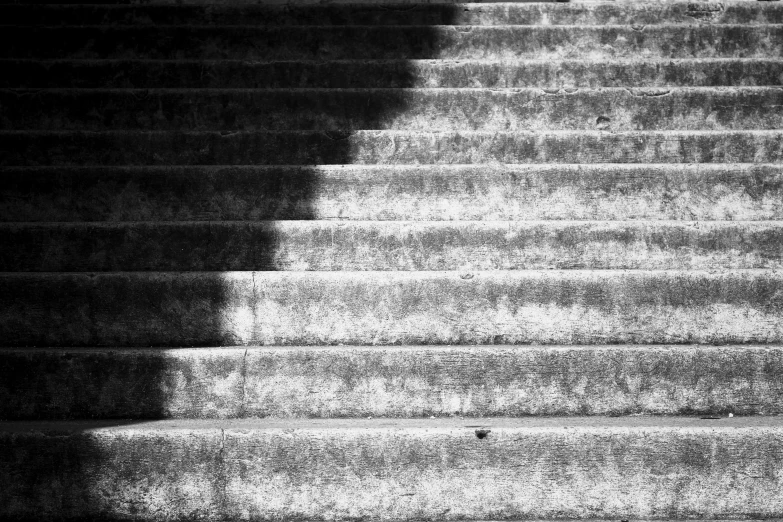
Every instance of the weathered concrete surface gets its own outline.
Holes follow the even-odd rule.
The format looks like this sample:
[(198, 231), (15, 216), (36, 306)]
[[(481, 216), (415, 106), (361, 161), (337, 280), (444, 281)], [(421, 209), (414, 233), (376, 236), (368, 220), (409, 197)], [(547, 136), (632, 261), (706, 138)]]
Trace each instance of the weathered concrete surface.
[(155, 60), (0, 60), (0, 67), (8, 73), (0, 77), (0, 87), (7, 88), (336, 88), (568, 88), (712, 86), (783, 86), (783, 60), (768, 57), (747, 59), (704, 59), (584, 60), (516, 60), (511, 62), (465, 61), (455, 62), (424, 60), (366, 60), (275, 62), (231, 60), (208, 61), (198, 60), (159, 61)]
[(433, 25), (591, 25), (621, 24), (652, 25), (681, 23), (758, 24), (783, 23), (783, 7), (772, 2), (757, 5), (744, 1), (729, 1), (720, 3), (698, 2), (640, 2), (573, 4), (559, 5), (555, 3), (421, 3), (403, 6), (396, 0), (386, 4), (353, 2), (349, 5), (331, 4), (327, 2), (277, 5), (225, 2), (221, 5), (211, 2), (207, 6), (181, 3), (174, 5), (47, 5), (13, 4), (0, 6), (0, 18), (21, 25), (145, 25)]
[(176, 349), (0, 349), (0, 419), (118, 418), (367, 417), (584, 415), (673, 414), (783, 414), (783, 349), (779, 346), (735, 346), (709, 347), (677, 346), (546, 347), (456, 346), (370, 347), (263, 347)]
[(571, 268), (608, 269), (678, 269), (783, 268), (783, 222), (586, 222), (582, 221), (496, 222), (416, 222), (368, 221), (339, 223), (332, 221), (237, 222), (33, 224), (0, 224), (0, 243), (7, 246), (0, 251), (0, 271), (140, 271), (331, 270), (489, 270)]
[(389, 220), (623, 220), (627, 219), (724, 220), (783, 220), (783, 165), (714, 164), (690, 165), (492, 165), (411, 166), (225, 167), (68, 167), (4, 168), (0, 181), (0, 221), (186, 221), (292, 219)]
[(277, 89), (173, 89), (136, 90), (118, 89), (12, 90), (0, 92), (0, 129), (101, 130), (139, 129), (154, 130), (372, 130), (443, 131), (596, 130), (626, 131), (643, 130), (717, 130), (778, 129), (783, 127), (783, 87), (760, 87), (668, 88), (608, 88), (592, 90), (534, 89), (495, 90), (475, 89)]
[(204, 519), (287, 520), (538, 519), (581, 518), (774, 518), (783, 514), (781, 469), (783, 465), (783, 422), (780, 418), (680, 419), (654, 418), (628, 419), (532, 419), (319, 421), (163, 422), (100, 428), (100, 424), (78, 423), (3, 424), (0, 434), (1, 514), (8, 518), (142, 518), (146, 520)]
[(689, 343), (710, 344), (783, 342), (783, 273), (771, 270), (703, 271), (547, 271), (457, 272), (242, 272), (71, 274), (0, 274), (0, 342), (5, 346), (177, 346), (372, 344), (608, 344)]
[(0, 151), (0, 166), (157, 165), (311, 165), (334, 164), (434, 164), (531, 163), (772, 163), (783, 161), (783, 131), (650, 131), (627, 132), (589, 131), (502, 131), (426, 132), (404, 131), (184, 131), (122, 131), (0, 131), (0, 138), (8, 148)]
[[(738, 24), (714, 25), (675, 25), (632, 26), (628, 25), (575, 26), (300, 26), (115, 26), (108, 30), (100, 25), (51, 27), (21, 26), (5, 26), (0, 34), (0, 58), (142, 59), (326, 60), (345, 59), (473, 59), (496, 60), (584, 58), (767, 58), (783, 56), (783, 24), (756, 25)], [(49, 45), (53, 41), (60, 42), (57, 46)]]

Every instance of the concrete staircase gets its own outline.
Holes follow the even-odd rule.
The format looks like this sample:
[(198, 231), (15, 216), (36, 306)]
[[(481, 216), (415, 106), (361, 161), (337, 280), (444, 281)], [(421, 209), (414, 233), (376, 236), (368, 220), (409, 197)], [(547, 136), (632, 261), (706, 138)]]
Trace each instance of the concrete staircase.
[(0, 459), (0, 520), (239, 520), (762, 519), (783, 517), (783, 147), (783, 2), (644, 1), (552, 3), (369, 2), (154, 2), (125, 4), (0, 4)]

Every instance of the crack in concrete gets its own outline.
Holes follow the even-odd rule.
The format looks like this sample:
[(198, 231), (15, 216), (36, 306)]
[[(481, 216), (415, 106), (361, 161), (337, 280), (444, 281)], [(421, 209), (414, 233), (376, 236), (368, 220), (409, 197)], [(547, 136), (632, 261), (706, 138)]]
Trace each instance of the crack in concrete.
[(258, 314), (257, 309), (258, 303), (257, 286), (255, 274), (255, 270), (251, 272), (252, 291), (251, 304), (251, 311), (252, 317), (251, 330), (245, 342), (254, 344), (257, 343), (256, 334), (258, 330)]
[(244, 418), (246, 410), (246, 392), (247, 370), (247, 361), (248, 349), (246, 348), (244, 352), (243, 357), (240, 373), (241, 379), (241, 392), (238, 416), (241, 418)]

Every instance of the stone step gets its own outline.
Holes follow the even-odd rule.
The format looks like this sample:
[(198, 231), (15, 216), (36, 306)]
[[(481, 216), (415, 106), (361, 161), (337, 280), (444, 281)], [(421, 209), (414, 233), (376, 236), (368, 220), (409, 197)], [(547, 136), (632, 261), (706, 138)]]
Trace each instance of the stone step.
[(356, 221), (343, 223), (331, 221), (271, 221), (250, 223), (236, 222), (33, 224), (0, 224), (0, 244), (14, 247), (0, 250), (0, 272), (157, 271), (238, 271), (255, 270), (366, 271), (570, 269), (679, 269), (766, 268), (783, 269), (783, 222), (692, 222), (494, 221), (432, 222)]
[(367, 417), (585, 415), (684, 414), (783, 414), (783, 346), (633, 346), (599, 347), (559, 346), (448, 346), (252, 347), (153, 349), (110, 348), (106, 349), (30, 348), (0, 349), (0, 419), (137, 418)]
[(783, 342), (783, 272), (771, 270), (676, 271), (546, 270), (540, 271), (433, 272), (229, 272), (0, 273), (0, 343), (4, 346), (181, 346), (282, 345), (499, 344), (641, 344), (680, 343), (714, 344)]
[(631, 28), (627, 25), (599, 26), (347, 26), (313, 26), (263, 27), (250, 25), (217, 27), (211, 26), (69, 26), (61, 27), (3, 26), (0, 32), (0, 58), (141, 59), (325, 60), (346, 59), (482, 59), (495, 60), (584, 58), (593, 60), (615, 58), (767, 58), (783, 56), (783, 25), (709, 24), (683, 26), (674, 24)]
[(608, 418), (437, 419), (178, 421), (126, 423), (84, 422), (1, 423), (0, 433), (0, 516), (9, 519), (98, 519), (173, 520), (278, 519), (379, 520), (394, 516), (394, 520), (596, 519), (710, 519), (774, 518), (783, 513), (778, 472), (783, 464), (783, 417), (764, 416), (711, 419), (658, 417)]
[(667, 2), (555, 3), (439, 3), (406, 5), (394, 2), (354, 4), (312, 4), (292, 3), (272, 5), (258, 4), (160, 5), (139, 4), (131, 5), (61, 5), (10, 4), (0, 5), (0, 18), (7, 25), (151, 25), (432, 25), (643, 25), (713, 23), (726, 24), (758, 24), (783, 23), (783, 6), (774, 2), (754, 3), (743, 1), (730, 1), (719, 3), (674, 1)]
[(4, 167), (0, 179), (0, 221), (150, 221), (293, 220), (617, 220), (636, 219), (661, 220), (783, 220), (783, 165), (715, 164), (688, 165), (612, 164), (564, 165), (491, 165), (389, 166), (236, 167)]
[(0, 92), (0, 129), (101, 130), (139, 129), (154, 130), (327, 130), (338, 131), (374, 129), (406, 131), (450, 130), (505, 131), (528, 130), (715, 130), (778, 129), (783, 127), (783, 87), (774, 87), (668, 88), (545, 89), (486, 90), (482, 89), (282, 89), (278, 90), (256, 89), (229, 90), (177, 89), (132, 90), (122, 89), (8, 90)]
[(558, 163), (777, 163), (783, 161), (783, 130), (725, 131), (647, 131), (627, 132), (591, 131), (473, 131), (451, 132), (383, 131), (137, 131), (24, 131), (0, 131), (0, 138), (7, 149), (0, 151), (0, 166), (189, 165), (297, 165), (380, 164), (384, 165), (501, 163), (506, 164)]
[(49, 61), (0, 59), (0, 88), (328, 88), (566, 88), (713, 86), (783, 86), (783, 60), (771, 58), (697, 59), (672, 60), (565, 60), (461, 61), (417, 60), (355, 60), (267, 62), (233, 60), (205, 61), (183, 60), (53, 60)]

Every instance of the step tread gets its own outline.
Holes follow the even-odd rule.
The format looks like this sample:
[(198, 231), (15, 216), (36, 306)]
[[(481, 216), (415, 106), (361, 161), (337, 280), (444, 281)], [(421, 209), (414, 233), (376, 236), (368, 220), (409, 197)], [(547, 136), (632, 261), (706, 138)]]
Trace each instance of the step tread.
[(600, 24), (623, 22), (642, 24), (652, 24), (680, 22), (689, 23), (715, 23), (738, 22), (759, 24), (783, 21), (783, 8), (774, 3), (724, 2), (719, 6), (689, 2), (671, 2), (617, 3), (460, 3), (423, 3), (408, 7), (390, 2), (374, 4), (357, 2), (349, 4), (329, 3), (318, 5), (307, 4), (231, 3), (200, 5), (189, 3), (174, 5), (151, 4), (143, 5), (0, 5), (0, 15), (21, 23), (62, 25), (92, 23), (116, 24), (133, 23), (146, 25), (201, 22), (210, 24), (255, 23), (286, 25), (326, 24), (343, 25), (368, 23), (389, 25), (422, 23), (459, 25), (476, 24), (536, 24), (555, 25), (581, 23)]
[(480, 59), (422, 59), (408, 58), (374, 59), (362, 58), (330, 59), (264, 60), (233, 58), (217, 59), (168, 58), (54, 58), (44, 59), (0, 57), (0, 65), (19, 63), (46, 66), (57, 64), (91, 65), (114, 64), (173, 64), (192, 65), (215, 64), (258, 66), (273, 64), (317, 64), (322, 65), (345, 64), (406, 64), (437, 65), (443, 67), (468, 64), (487, 64), (509, 66), (556, 64), (583, 64), (596, 66), (601, 65), (632, 65), (640, 67), (647, 64), (657, 65), (664, 64), (686, 65), (705, 64), (754, 63), (769, 63), (776, 64), (783, 63), (783, 59), (771, 57), (718, 57), (694, 57), (672, 58), (650, 57), (642, 61), (632, 57), (621, 57), (605, 59), (588, 57), (576, 59), (571, 58), (547, 59), (525, 58), (510, 60)]
[(0, 271), (215, 270), (509, 270), (542, 268), (659, 269), (783, 268), (783, 222), (688, 222), (502, 221), (425, 222), (373, 221), (338, 222), (313, 220), (309, 221), (241, 222), (25, 223), (0, 224), (0, 243), (15, 246), (0, 252)]
[(7, 311), (0, 322), (0, 344), (7, 346), (118, 346), (224, 346), (228, 345), (445, 344), (654, 344), (665, 343), (697, 344), (783, 343), (783, 271), (767, 269), (724, 270), (509, 270), (499, 271), (345, 272), (339, 271), (34, 273), (0, 273), (0, 303)]
[(256, 431), (294, 432), (299, 431), (341, 431), (347, 436), (359, 436), (354, 431), (370, 436), (373, 431), (409, 431), (436, 437), (446, 435), (474, 435), (476, 429), (490, 429), (514, 433), (522, 431), (547, 432), (566, 429), (582, 432), (609, 433), (631, 429), (641, 432), (677, 432), (688, 434), (731, 432), (740, 435), (742, 430), (783, 430), (783, 415), (746, 416), (722, 417), (717, 419), (685, 416), (640, 416), (619, 417), (593, 416), (581, 417), (484, 417), (463, 419), (458, 417), (418, 419), (377, 418), (369, 419), (281, 419), (274, 418), (254, 419), (204, 419), (101, 421), (0, 421), (0, 432), (5, 434), (25, 432), (43, 437), (72, 433), (88, 433), (103, 434), (145, 432), (210, 432), (233, 431), (249, 435)]
[[(756, 25), (722, 24), (688, 26), (669, 25), (648, 26), (641, 32), (628, 26), (466, 26), (459, 28), (451, 26), (299, 26), (269, 28), (250, 26), (220, 27), (113, 27), (109, 30), (100, 26), (70, 27), (26, 27), (4, 26), (0, 36), (0, 57), (66, 58), (231, 58), (277, 60), (355, 58), (457, 59), (476, 58), (507, 60), (527, 57), (539, 59), (588, 56), (597, 59), (604, 57), (712, 57), (767, 57), (783, 55), (783, 24)], [(61, 42), (56, 48), (47, 44), (53, 40)]]
[[(607, 24), (593, 25), (589, 24), (537, 25), (511, 24), (487, 26), (480, 25), (454, 26), (445, 24), (392, 25), (386, 26), (371, 24), (354, 24), (346, 26), (336, 26), (324, 24), (311, 24), (287, 27), (250, 24), (205, 25), (199, 24), (182, 24), (146, 26), (133, 24), (112, 25), (108, 27), (98, 23), (73, 26), (52, 24), (53, 25), (38, 25), (0, 24), (0, 28), (76, 30), (81, 29), (97, 29), (140, 30), (178, 28), (185, 30), (190, 29), (251, 29), (260, 32), (271, 31), (269, 32), (297, 31), (301, 29), (333, 29), (338, 32), (347, 29), (415, 29), (422, 28), (459, 31), (464, 28), (492, 31), (510, 29), (520, 29), (540, 31), (568, 29), (589, 29), (599, 31), (609, 30), (638, 31), (627, 24)], [(676, 28), (698, 29), (743, 28), (759, 28), (757, 24), (743, 23), (722, 23), (705, 25), (695, 24), (687, 25), (667, 23), (651, 25), (650, 30)], [(760, 24), (761, 28), (779, 29), (783, 26), (783, 22)]]
[(176, 418), (311, 417), (367, 417), (583, 415), (674, 414), (783, 414), (783, 345), (692, 346), (688, 345), (539, 346), (427, 346), (327, 346), (191, 348), (0, 348), (0, 419)]
[(688, 94), (710, 94), (730, 96), (759, 93), (778, 93), (783, 91), (783, 86), (736, 86), (674, 86), (663, 88), (625, 87), (558, 88), (514, 87), (490, 88), (454, 87), (433, 88), (423, 87), (363, 87), (341, 88), (302, 87), (290, 88), (259, 88), (253, 87), (231, 88), (209, 87), (177, 87), (127, 88), (109, 87), (71, 88), (61, 87), (41, 89), (37, 88), (11, 87), (0, 90), (3, 95), (22, 97), (79, 95), (84, 96), (100, 94), (111, 94), (121, 96), (129, 96), (174, 94), (200, 96), (223, 94), (232, 95), (301, 95), (384, 94), (398, 92), (409, 94), (440, 96), (452, 94), (495, 95), (522, 94), (575, 96), (580, 94), (593, 96), (608, 95), (632, 96), (641, 98)]
[(704, 130), (779, 129), (783, 124), (783, 87), (706, 87), (694, 88), (521, 89), (154, 89), (144, 90), (94, 89), (18, 90), (0, 91), (0, 129), (56, 129), (101, 130), (132, 129), (176, 130), (349, 130), (372, 129), (416, 131), (421, 130), (595, 130), (627, 131), (638, 130)]
[(370, 220), (433, 220), (650, 219), (703, 220), (744, 219), (783, 219), (783, 164), (709, 164), (463, 165), (390, 166), (354, 165), (303, 167), (203, 167), (50, 167), (2, 167), (0, 221), (185, 221), (289, 219)]
[(370, 87), (417, 87), (421, 88), (476, 87), (496, 88), (577, 86), (594, 88), (608, 86), (664, 87), (668, 86), (779, 85), (783, 82), (783, 59), (763, 58), (656, 59), (650, 58), (644, 61), (611, 59), (599, 60), (511, 60), (507, 61), (477, 60), (444, 61), (436, 60), (338, 60), (283, 62), (224, 60), (19, 60), (0, 58), (0, 68), (9, 72), (0, 79), (0, 85), (7, 88), (30, 87), (91, 87), (150, 88), (166, 86), (232, 88), (255, 86), (262, 88), (311, 87), (353, 88)]
[(354, 131), (111, 131), (9, 131), (0, 131), (0, 139), (5, 140), (7, 150), (0, 151), (0, 165), (224, 165), (228, 164), (255, 165), (381, 164), (574, 163), (775, 163), (783, 161), (783, 130), (762, 130), (634, 131), (614, 132), (595, 130), (567, 131), (450, 131), (444, 132), (364, 130)]
[(712, 420), (659, 418), (609, 419), (431, 420), (404, 421), (390, 420), (335, 421), (163, 422), (100, 428), (97, 423), (67, 425), (51, 423), (3, 425), (0, 457), (7, 472), (0, 493), (0, 513), (10, 519), (55, 518), (241, 519), (380, 519), (415, 520), (451, 517), (464, 520), (588, 518), (601, 519), (726, 519), (775, 518), (781, 510), (778, 473), (783, 457), (783, 419), (763, 417)]

